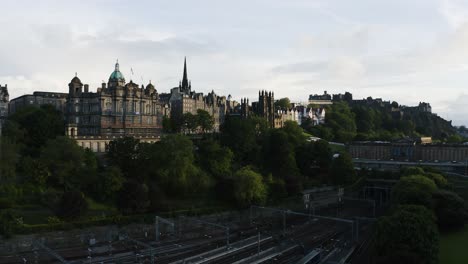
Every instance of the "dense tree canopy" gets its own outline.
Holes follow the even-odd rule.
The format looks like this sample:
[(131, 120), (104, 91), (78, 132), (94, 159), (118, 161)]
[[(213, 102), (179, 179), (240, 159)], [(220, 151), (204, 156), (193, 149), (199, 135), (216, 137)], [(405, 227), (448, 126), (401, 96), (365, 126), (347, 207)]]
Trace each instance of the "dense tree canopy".
[(402, 177), (397, 184), (393, 187), (392, 192), (392, 199), (395, 204), (409, 204), (420, 205), (424, 206), (428, 208), (432, 208), (432, 194), (438, 189), (434, 181), (422, 175), (411, 175)]
[(43, 148), (42, 148), (40, 156), (40, 162), (46, 166), (50, 173), (49, 182), (52, 186), (66, 190), (79, 189), (82, 185), (86, 184), (86, 179), (92, 178), (97, 165), (94, 154), (81, 148), (74, 140), (66, 137), (58, 137), (55, 139), (49, 140)]
[(331, 165), (330, 177), (333, 184), (338, 185), (343, 185), (353, 183), (356, 178), (356, 173), (354, 169), (354, 165), (352, 161), (351, 157), (348, 153), (342, 152), (344, 153), (337, 154), (333, 159)]
[(405, 205), (397, 207), (392, 214), (388, 216), (384, 216), (379, 219), (376, 229), (376, 242), (375, 246), (377, 253), (375, 263), (387, 264), (402, 263), (422, 263), (427, 264), (438, 263), (438, 244), (439, 236), (434, 216), (430, 210), (422, 206), (414, 205)]
[(287, 98), (282, 98), (276, 101), (274, 105), (276, 109), (277, 108), (284, 109), (289, 109), (291, 108), (291, 104), (290, 99), (286, 97)]
[(234, 195), (237, 202), (239, 206), (243, 207), (254, 204), (260, 205), (264, 203), (266, 199), (267, 192), (264, 184), (261, 175), (255, 172), (249, 167), (243, 167), (234, 174)]
[(460, 196), (455, 193), (445, 190), (440, 190), (433, 193), (434, 205), (434, 211), (437, 218), (437, 222), (439, 227), (444, 230), (452, 229), (456, 229), (462, 227), (467, 222), (468, 218), (468, 211), (466, 207), (465, 202)]
[(9, 117), (3, 133), (7, 137), (14, 139), (19, 143), (24, 146), (24, 154), (31, 155), (38, 155), (41, 147), (50, 139), (53, 139), (58, 136), (64, 135), (65, 130), (63, 114), (50, 105), (44, 105), (39, 108), (35, 107), (27, 107), (21, 109)]

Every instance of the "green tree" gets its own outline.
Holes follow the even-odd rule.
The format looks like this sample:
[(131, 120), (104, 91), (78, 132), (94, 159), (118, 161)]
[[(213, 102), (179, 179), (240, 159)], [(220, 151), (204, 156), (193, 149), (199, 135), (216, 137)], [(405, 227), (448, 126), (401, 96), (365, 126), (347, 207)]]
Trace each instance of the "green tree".
[(166, 116), (164, 116), (162, 121), (163, 131), (165, 133), (170, 133), (174, 132), (174, 127), (173, 129), (172, 123), (170, 118)]
[(19, 149), (18, 145), (8, 138), (4, 137), (0, 137), (0, 182), (4, 183), (12, 183), (16, 181), (16, 166), (19, 160)]
[[(5, 131), (6, 137), (17, 138), (22, 145), (26, 147), (24, 150), (26, 154), (35, 156), (39, 154), (41, 146), (44, 146), (49, 139), (53, 139), (58, 136), (63, 136), (65, 132), (64, 119), (63, 114), (55, 109), (52, 105), (44, 105), (39, 108), (35, 107), (28, 107), (21, 109), (9, 117), (9, 121), (7, 126), (12, 126), (16, 128), (9, 127)], [(11, 135), (11, 133), (19, 132), (23, 136)]]
[(155, 143), (151, 148), (149, 160), (152, 161), (148, 164), (149, 178), (156, 181), (167, 194), (182, 196), (191, 193), (195, 193), (201, 189), (207, 187), (209, 183), (209, 179), (194, 165), (194, 147), (192, 141), (187, 137), (183, 135), (168, 135), (159, 142)]
[(125, 179), (122, 174), (119, 168), (111, 166), (106, 168), (106, 169), (99, 173), (96, 182), (91, 186), (93, 191), (93, 195), (97, 200), (105, 202), (113, 202), (116, 197), (117, 193), (122, 189)]
[(303, 130), (297, 123), (298, 122), (287, 120), (284, 124), (284, 125), (281, 129), (288, 135), (288, 139), (291, 144), (295, 147), (305, 144), (306, 140), (306, 137)]
[(108, 147), (107, 158), (109, 161), (110, 165), (120, 168), (123, 174), (127, 178), (132, 178), (133, 176), (137, 177), (136, 172), (144, 165), (141, 164), (140, 155), (141, 152), (140, 147), (139, 140), (132, 137), (126, 137), (124, 138), (118, 139), (110, 142)]
[(266, 200), (267, 195), (267, 191), (263, 182), (261, 175), (255, 172), (249, 167), (243, 167), (234, 174), (234, 196), (239, 207), (244, 207), (255, 204), (263, 204)]
[(187, 133), (192, 133), (197, 130), (197, 129), (199, 126), (198, 117), (189, 112), (183, 114), (183, 127), (189, 132)]
[(432, 209), (432, 194), (438, 189), (434, 181), (422, 175), (411, 175), (402, 177), (398, 182), (392, 189), (392, 197), (394, 204), (398, 205), (402, 204), (406, 204), (421, 205), (427, 208)]
[(404, 205), (397, 208), (391, 215), (381, 217), (377, 223), (375, 248), (378, 257), (374, 263), (390, 264), (391, 263), (420, 263), (429, 264), (438, 263), (438, 253), (439, 235), (435, 221), (435, 217), (431, 211), (422, 206), (414, 205)]
[(22, 175), (24, 179), (24, 183), (29, 183), (34, 185), (39, 188), (45, 188), (48, 180), (51, 174), (47, 166), (39, 159), (35, 159), (25, 155), (22, 159), (22, 165), (19, 171)]
[(197, 122), (200, 126), (201, 129), (203, 133), (213, 130), (214, 123), (214, 119), (207, 111), (200, 109), (198, 109), (197, 112)]
[(437, 218), (437, 223), (439, 227), (444, 230), (461, 228), (465, 224), (468, 219), (468, 212), (466, 207), (465, 202), (460, 196), (455, 193), (449, 191), (443, 190), (438, 190), (433, 194), (434, 204), (434, 211)]
[(438, 188), (445, 188), (448, 186), (448, 182), (447, 180), (442, 174), (430, 172), (425, 172), (424, 175), (425, 176), (430, 179), (434, 181)]
[(326, 126), (333, 130), (334, 140), (341, 142), (348, 142), (353, 140), (356, 135), (357, 131), (355, 119), (355, 115), (354, 114), (346, 103), (342, 102), (335, 102), (329, 109), (326, 113)]
[(266, 122), (257, 118), (242, 119), (234, 116), (227, 116), (225, 121), (221, 127), (221, 144), (227, 147), (233, 151), (235, 161), (242, 166), (245, 165), (260, 163), (261, 146), (263, 142), (259, 141), (263, 138), (266, 131)]
[(227, 147), (223, 147), (217, 142), (211, 139), (209, 139), (201, 142), (198, 147), (198, 158), (201, 168), (218, 179), (223, 178), (229, 177), (231, 175), (232, 167), (232, 163), (234, 156), (231, 150)]
[(273, 177), (284, 180), (289, 194), (294, 194), (302, 190), (302, 179), (296, 162), (294, 145), (290, 143), (288, 136), (284, 130), (272, 130), (268, 144), (264, 150), (265, 160), (269, 170), (268, 171), (272, 173)]
[(94, 156), (90, 157), (92, 153), (88, 153), (76, 144), (74, 140), (67, 137), (58, 137), (55, 139), (49, 140), (43, 148), (42, 148), (40, 156), (40, 162), (45, 165), (50, 172), (49, 182), (52, 186), (64, 189), (64, 190), (79, 189), (83, 184), (83, 179), (87, 179), (90, 174), (95, 172), (96, 168), (96, 161)]
[(123, 187), (119, 192), (117, 204), (122, 213), (126, 214), (139, 213), (144, 213), (147, 209), (150, 204), (148, 193), (148, 189), (147, 185), (138, 182), (134, 180), (129, 180), (124, 183)]
[(330, 168), (331, 180), (333, 184), (338, 185), (343, 185), (353, 183), (356, 179), (356, 172), (351, 157), (348, 153), (341, 153), (339, 154), (335, 154), (332, 161)]
[(275, 108), (284, 109), (289, 109), (291, 108), (291, 104), (290, 99), (286, 97), (287, 98), (282, 98), (278, 100), (274, 103)]
[(329, 167), (331, 163), (331, 150), (327, 141), (321, 140), (315, 142), (311, 141), (298, 147), (296, 151), (296, 161), (302, 175), (309, 177), (315, 177), (320, 172), (327, 172)]

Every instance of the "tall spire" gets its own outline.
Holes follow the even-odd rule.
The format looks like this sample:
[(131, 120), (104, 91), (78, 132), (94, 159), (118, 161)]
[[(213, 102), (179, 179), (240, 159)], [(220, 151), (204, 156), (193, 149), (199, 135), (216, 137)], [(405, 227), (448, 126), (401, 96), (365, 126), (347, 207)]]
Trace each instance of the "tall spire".
[(184, 57), (184, 69), (182, 83), (182, 88), (186, 89), (187, 91), (189, 87), (189, 84), (187, 76), (187, 70), (186, 61), (186, 57)]

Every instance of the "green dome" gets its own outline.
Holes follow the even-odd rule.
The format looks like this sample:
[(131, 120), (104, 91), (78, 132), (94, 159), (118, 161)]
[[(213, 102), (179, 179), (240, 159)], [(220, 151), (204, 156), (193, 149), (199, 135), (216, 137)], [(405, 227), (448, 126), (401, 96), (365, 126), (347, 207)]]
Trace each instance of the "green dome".
[(125, 79), (122, 73), (120, 72), (119, 68), (119, 64), (118, 61), (115, 65), (115, 69), (112, 73), (109, 78), (109, 81), (124, 81), (125, 83)]

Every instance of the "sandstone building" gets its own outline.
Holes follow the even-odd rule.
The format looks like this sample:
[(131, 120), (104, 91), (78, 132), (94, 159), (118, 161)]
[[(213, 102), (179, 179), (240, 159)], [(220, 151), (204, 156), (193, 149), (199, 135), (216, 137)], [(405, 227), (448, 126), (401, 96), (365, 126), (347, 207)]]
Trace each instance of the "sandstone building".
[(225, 116), (230, 107), (231, 103), (227, 100), (225, 96), (218, 96), (213, 91), (204, 96), (203, 93), (198, 93), (192, 90), (191, 83), (188, 79), (187, 74), (187, 67), (186, 60), (184, 60), (183, 79), (179, 82), (179, 86), (171, 89), (170, 95), (166, 96), (171, 109), (171, 117), (177, 121), (182, 122), (183, 114), (188, 113), (196, 114), (198, 109), (206, 111), (214, 118), (214, 130), (219, 132), (219, 126), (224, 122)]
[(162, 131), (162, 123), (163, 117), (169, 115), (169, 105), (165, 104), (159, 100), (159, 95), (154, 85), (150, 83), (145, 87), (140, 87), (132, 81), (126, 83), (125, 79), (119, 68), (119, 63), (117, 62), (114, 70), (111, 74), (107, 84), (102, 82), (102, 86), (98, 88), (96, 92), (90, 92), (88, 84), (84, 84), (76, 75), (68, 85), (69, 91), (66, 101), (65, 117), (66, 121), (66, 134), (71, 137), (76, 139), (79, 145), (89, 148), (97, 152), (104, 152), (109, 141), (126, 136), (133, 136), (143, 141), (153, 142), (157, 141)]

